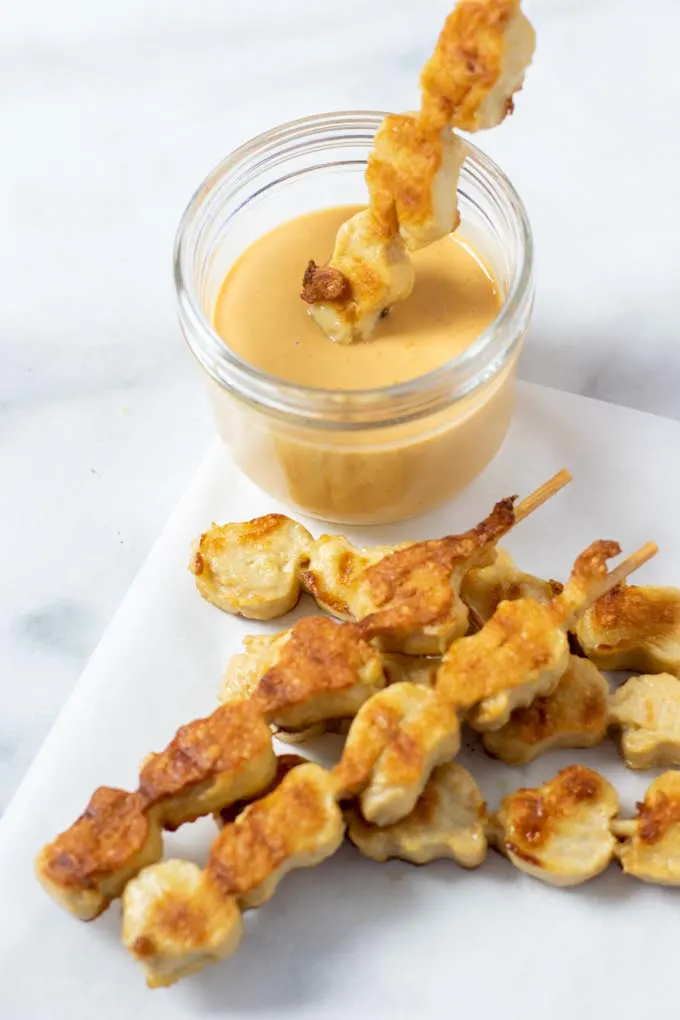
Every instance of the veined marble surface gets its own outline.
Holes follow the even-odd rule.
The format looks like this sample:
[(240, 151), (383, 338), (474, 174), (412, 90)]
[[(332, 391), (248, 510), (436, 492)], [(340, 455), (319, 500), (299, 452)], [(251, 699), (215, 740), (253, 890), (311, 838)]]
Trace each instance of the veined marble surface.
[[(176, 326), (170, 267), (171, 244), (182, 208), (201, 179), (232, 147), (276, 123), (315, 112), (346, 108), (413, 109), (419, 67), (429, 54), (451, 0), (346, 0), (342, 5), (312, 5), (302, 0), (122, 0), (106, 5), (76, 0), (23, 0), (0, 11), (0, 434), (2, 583), (0, 587), (0, 811), (10, 797), (208, 443), (213, 432), (199, 381)], [(663, 0), (524, 0), (539, 34), (536, 60), (510, 122), (476, 141), (501, 163), (525, 199), (534, 229), (537, 252), (537, 307), (520, 369), (523, 378), (680, 418), (680, 348), (677, 321), (678, 268), (680, 264), (679, 5)]]

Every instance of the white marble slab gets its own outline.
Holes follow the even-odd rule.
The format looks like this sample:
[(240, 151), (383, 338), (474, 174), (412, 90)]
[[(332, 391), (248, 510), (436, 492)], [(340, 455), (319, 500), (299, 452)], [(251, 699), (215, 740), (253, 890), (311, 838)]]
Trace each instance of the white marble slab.
[[(164, 0), (121, 0), (108, 6), (79, 0), (23, 0), (0, 11), (0, 474), (0, 553), (3, 567), (0, 591), (0, 810), (14, 789), (210, 439), (211, 427), (197, 380), (176, 328), (169, 265), (174, 226), (189, 195), (207, 170), (237, 143), (279, 121), (330, 108), (410, 108), (416, 103), (416, 75), (450, 6), (449, 1), (347, 0), (341, 5), (310, 5), (308, 0)], [(676, 72), (680, 8), (671, 0), (525, 0), (540, 37), (536, 61), (512, 121), (481, 141), (516, 181), (529, 209), (536, 235), (538, 299), (534, 326), (521, 364), (524, 378), (680, 418), (680, 354), (676, 323), (677, 267), (680, 262), (679, 76)]]

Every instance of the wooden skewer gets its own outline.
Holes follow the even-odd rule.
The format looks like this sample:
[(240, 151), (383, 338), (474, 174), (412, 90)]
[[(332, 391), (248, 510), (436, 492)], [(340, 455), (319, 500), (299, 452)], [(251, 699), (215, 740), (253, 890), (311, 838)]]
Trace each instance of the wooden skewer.
[(656, 544), (652, 542), (647, 542), (635, 552), (628, 557), (609, 573), (606, 576), (603, 582), (603, 587), (597, 598), (601, 597), (624, 580), (630, 574), (638, 569), (658, 552), (658, 548)]
[[(573, 575), (567, 583), (562, 593), (555, 598), (551, 604), (556, 621), (565, 628), (571, 628), (577, 620), (596, 602), (620, 583), (630, 574), (638, 569), (658, 552), (658, 548), (654, 542), (647, 542), (608, 573), (599, 579), (595, 577), (588, 579), (574, 579)], [(621, 550), (617, 543), (605, 543), (613, 547), (608, 556), (615, 555)]]
[(562, 469), (518, 504), (515, 508), (515, 523), (518, 523), (527, 517), (568, 484), (573, 479), (571, 474), (567, 469)]

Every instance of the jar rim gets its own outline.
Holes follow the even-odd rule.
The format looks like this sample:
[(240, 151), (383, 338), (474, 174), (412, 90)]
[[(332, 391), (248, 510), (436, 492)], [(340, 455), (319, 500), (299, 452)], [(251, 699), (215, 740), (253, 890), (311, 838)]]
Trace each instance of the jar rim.
[[(257, 135), (228, 154), (199, 185), (184, 211), (176, 233), (173, 256), (174, 279), (181, 327), (190, 349), (204, 369), (218, 383), (246, 403), (292, 423), (314, 422), (315, 427), (352, 430), (399, 424), (419, 418), (460, 401), (497, 375), (514, 354), (524, 329), (513, 329), (513, 324), (528, 321), (533, 303), (533, 240), (526, 210), (514, 187), (499, 165), (466, 138), (467, 153), (458, 185), (471, 178), (482, 184), (498, 203), (512, 232), (518, 253), (503, 302), (494, 320), (465, 350), (438, 367), (411, 380), (371, 389), (337, 391), (292, 383), (255, 367), (234, 353), (216, 331), (203, 311), (194, 285), (194, 258), (191, 233), (210, 212), (210, 201), (230, 180), (240, 187), (275, 159), (280, 164), (282, 154), (300, 155), (301, 148), (328, 148), (348, 142), (370, 144), (386, 112), (357, 110), (318, 114), (287, 122)], [(506, 343), (496, 343), (506, 333)]]

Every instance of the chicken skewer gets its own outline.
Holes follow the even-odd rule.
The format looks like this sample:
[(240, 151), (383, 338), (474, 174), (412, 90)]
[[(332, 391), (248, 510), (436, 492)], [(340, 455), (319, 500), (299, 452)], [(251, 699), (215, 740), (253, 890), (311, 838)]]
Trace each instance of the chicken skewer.
[(255, 706), (246, 702), (222, 706), (205, 719), (198, 719), (181, 728), (165, 750), (149, 756), (140, 770), (138, 790), (131, 792), (103, 787), (96, 790), (81, 817), (40, 851), (35, 862), (36, 874), (43, 887), (62, 907), (82, 920), (90, 920), (102, 913), (113, 899), (119, 897), (131, 876), (162, 855), (162, 832), (246, 798), (255, 796), (269, 785), (277, 769), (270, 729)]
[(474, 132), (496, 126), (513, 110), (513, 95), (522, 87), (525, 71), (533, 56), (536, 35), (520, 8), (519, 0), (461, 0), (445, 22), (434, 52), (421, 73), (422, 100), (420, 113), (387, 116), (378, 130), (365, 174), (370, 204), (340, 227), (332, 257), (326, 267), (310, 262), (304, 274), (302, 297), (309, 304), (312, 317), (331, 340), (344, 344), (369, 339), (379, 319), (397, 301), (408, 297), (414, 285), (414, 270), (408, 252), (427, 245), (457, 229), (460, 219), (457, 204), (457, 182), (467, 149), (453, 128)]
[(481, 731), (500, 729), (507, 722), (513, 710), (531, 703), (536, 696), (552, 694), (569, 663), (567, 632), (591, 604), (655, 554), (656, 546), (649, 542), (608, 574), (605, 561), (621, 552), (617, 543), (600, 541), (594, 543), (578, 557), (567, 586), (546, 606), (530, 598), (501, 603), (492, 617), (478, 633), (464, 638), (452, 645), (443, 657), (437, 680), (437, 690), (465, 716), (469, 724)]
[(551, 885), (568, 886), (582, 883), (601, 873), (616, 858), (625, 872), (643, 881), (680, 886), (680, 772), (667, 771), (651, 783), (634, 819), (619, 819), (619, 800), (613, 787), (595, 771), (578, 765), (569, 766), (538, 788), (520, 789), (504, 798), (497, 813), (489, 813), (475, 781), (463, 767), (453, 762), (436, 769), (412, 813), (392, 826), (382, 827), (368, 824), (353, 807), (346, 810), (349, 839), (363, 855), (380, 862), (394, 857), (420, 864), (447, 857), (465, 868), (475, 868), (484, 862), (488, 844), (496, 848), (520, 870)]
[[(619, 819), (619, 802), (615, 789), (599, 774), (583, 766), (569, 766), (539, 788), (521, 789), (505, 797), (496, 813), (489, 813), (473, 777), (457, 763), (436, 768), (411, 814), (388, 827), (370, 826), (352, 806), (344, 811), (349, 838), (362, 854), (380, 862), (393, 856), (420, 864), (445, 857), (468, 869), (482, 865), (491, 844), (518, 869), (553, 886), (572, 886), (595, 878), (617, 857), (624, 872), (644, 881), (680, 886), (680, 774), (667, 771), (651, 784), (634, 820)], [(242, 933), (240, 911), (263, 905), (285, 873), (295, 868), (313, 866), (330, 856), (342, 843), (345, 828), (328, 772), (308, 762), (286, 770), (275, 789), (224, 826), (213, 842), (205, 869), (184, 861), (168, 861), (148, 867), (129, 883), (123, 897), (123, 943), (144, 966), (150, 986), (168, 985), (235, 951)], [(172, 922), (179, 910), (185, 922), (179, 927)]]
[(449, 647), (438, 670), (434, 691), (403, 682), (378, 692), (363, 705), (351, 725), (342, 758), (333, 771), (343, 796), (359, 797), (365, 820), (380, 825), (392, 824), (411, 811), (435, 767), (451, 758), (450, 748), (460, 743), (459, 727), (462, 719), (481, 731), (500, 729), (508, 720), (514, 708), (529, 704), (536, 696), (552, 693), (570, 663), (566, 631), (591, 603), (654, 555), (657, 548), (649, 542), (608, 574), (605, 561), (621, 551), (616, 542), (594, 542), (578, 559), (565, 590), (546, 607), (529, 599), (501, 603), (493, 617), (477, 634), (462, 638)]
[(311, 594), (322, 608), (344, 619), (365, 620), (366, 634), (376, 638), (384, 649), (417, 654), (439, 654), (455, 638), (467, 632), (468, 610), (457, 594), (468, 570), (494, 558), (496, 542), (515, 524), (525, 519), (572, 480), (569, 471), (561, 470), (513, 508), (513, 499), (502, 500), (485, 520), (465, 534), (390, 548), (356, 549), (342, 537), (324, 536), (315, 541), (302, 526), (278, 514), (244, 523), (213, 527), (197, 541), (191, 565), (200, 595), (226, 611), (257, 619), (269, 619), (279, 616), (295, 605), (303, 588)]
[[(312, 667), (318, 654), (313, 643), (308, 668), (301, 668), (308, 630), (302, 629), (302, 638), (280, 685), (269, 679), (257, 699), (222, 706), (206, 719), (184, 726), (165, 751), (151, 757), (142, 768), (137, 792), (98, 790), (82, 817), (41, 852), (36, 863), (38, 877), (51, 895), (77, 916), (88, 920), (102, 911), (121, 891), (133, 873), (162, 851), (160, 828), (173, 828), (265, 789), (274, 775), (275, 762), (267, 719), (282, 710), (281, 694), (291, 682), (297, 703), (292, 708), (303, 711), (310, 694), (322, 699)], [(433, 689), (410, 683), (398, 683), (365, 700), (351, 726), (342, 758), (331, 774), (340, 798), (360, 796), (366, 820), (388, 825), (411, 812), (433, 768), (455, 756), (460, 742), (458, 713), (462, 711), (484, 728), (499, 728), (513, 706), (556, 685), (561, 659), (560, 638), (582, 609), (656, 552), (649, 543), (608, 575), (603, 562), (619, 550), (614, 543), (596, 543), (580, 557), (569, 585), (547, 610), (525, 599), (529, 614), (548, 613), (549, 632), (546, 638), (536, 629), (528, 649), (530, 662), (508, 671), (506, 660), (512, 637), (502, 648), (487, 644), (484, 636), (498, 628), (497, 615), (514, 603), (504, 603), (479, 634), (462, 640), (453, 649), (476, 642), (483, 644), (487, 657), (484, 670), (476, 669), (468, 684), (460, 688), (461, 658), (447, 653)], [(341, 659), (343, 683), (355, 697), (354, 687), (385, 683), (378, 653), (357, 634), (357, 625), (323, 622), (341, 632), (340, 643), (349, 641), (352, 659)], [(290, 693), (286, 693), (285, 708), (291, 708)], [(539, 650), (540, 666), (533, 665)]]

